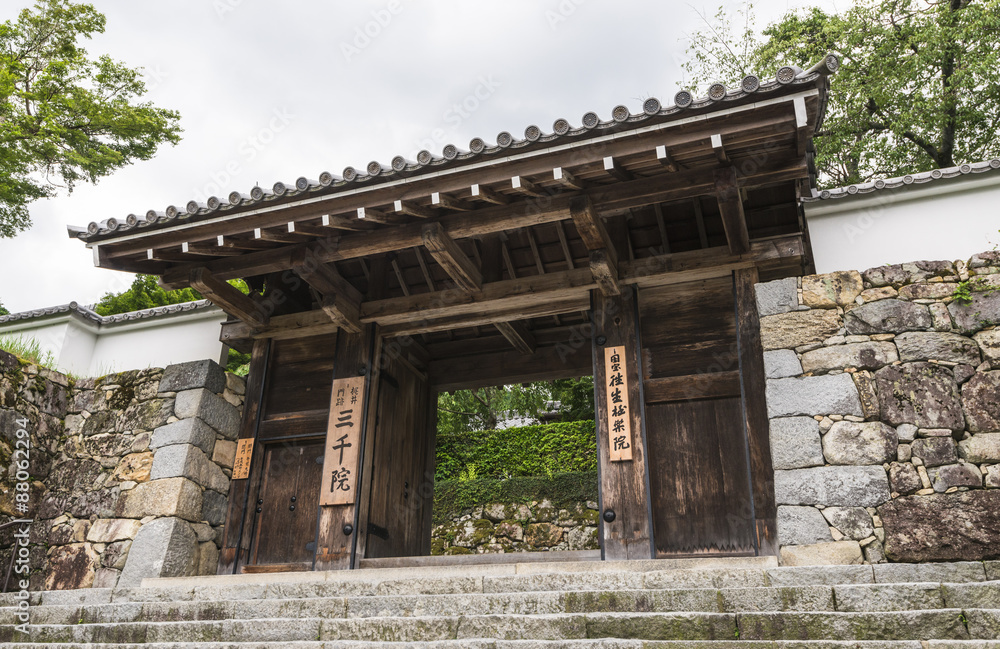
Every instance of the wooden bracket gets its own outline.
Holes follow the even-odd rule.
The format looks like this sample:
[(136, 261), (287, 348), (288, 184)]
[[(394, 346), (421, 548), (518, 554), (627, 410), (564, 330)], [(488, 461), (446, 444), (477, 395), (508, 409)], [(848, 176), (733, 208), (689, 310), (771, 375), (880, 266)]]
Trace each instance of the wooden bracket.
[(678, 166), (676, 162), (672, 157), (665, 145), (660, 145), (656, 147), (656, 155), (658, 162), (671, 172), (675, 172), (678, 170)]
[(394, 214), (388, 214), (379, 209), (372, 208), (361, 207), (357, 209), (357, 217), (359, 220), (382, 224), (397, 224), (406, 222), (405, 216)]
[(407, 215), (419, 218), (431, 218), (438, 215), (438, 211), (432, 208), (419, 205), (410, 201), (398, 200), (394, 200), (394, 211), (400, 214)]
[(720, 164), (727, 165), (731, 162), (723, 144), (721, 134), (713, 134), (711, 137), (711, 144), (717, 160)]
[(310, 241), (312, 237), (303, 234), (295, 233), (288, 233), (286, 227), (284, 232), (259, 228), (254, 228), (254, 237), (256, 240), (276, 243), (300, 243)]
[(237, 289), (226, 282), (217, 278), (203, 266), (192, 270), (190, 274), (190, 285), (207, 299), (224, 310), (225, 312), (254, 327), (262, 327), (267, 324), (268, 318), (258, 304)]
[(512, 189), (522, 194), (533, 197), (543, 197), (549, 195), (545, 190), (526, 178), (519, 176), (513, 176), (511, 180)]
[(454, 240), (447, 233), (441, 223), (427, 223), (421, 231), (423, 245), (459, 287), (469, 292), (480, 291), (482, 286), (482, 273), (465, 254)]
[(315, 259), (309, 259), (306, 252), (300, 250), (293, 261), (293, 268), (297, 275), (322, 295), (321, 307), (334, 323), (346, 331), (355, 334), (361, 332), (360, 313), (361, 293), (342, 278), (335, 268), (328, 264), (322, 263)]
[(585, 182), (577, 178), (569, 171), (561, 167), (555, 167), (553, 170), (553, 179), (557, 182), (566, 187), (575, 190), (585, 190), (587, 186)]
[(611, 258), (607, 249), (594, 250), (590, 252), (590, 268), (594, 278), (602, 294), (606, 296), (616, 296), (621, 294), (617, 264)]
[(716, 194), (730, 251), (733, 254), (744, 254), (750, 250), (750, 245), (747, 225), (735, 170), (731, 167), (723, 167), (716, 170), (714, 174)]
[(439, 192), (432, 192), (432, 204), (436, 206), (459, 211), (470, 211), (474, 209), (474, 206), (467, 202)]
[(534, 336), (523, 322), (510, 321), (512, 322), (498, 322), (493, 324), (496, 328), (520, 353), (529, 355), (534, 353), (536, 348), (536, 344)]
[(626, 182), (634, 179), (634, 176), (629, 171), (625, 169), (611, 156), (608, 156), (603, 159), (603, 164), (605, 172), (620, 181)]
[(502, 205), (510, 203), (511, 199), (509, 196), (500, 193), (485, 186), (478, 184), (473, 184), (471, 187), (471, 194), (473, 198), (478, 198), (487, 202), (498, 205)]
[(603, 222), (589, 197), (582, 196), (573, 200), (570, 205), (571, 217), (586, 247), (590, 250), (606, 249), (612, 262), (617, 263), (615, 248)]

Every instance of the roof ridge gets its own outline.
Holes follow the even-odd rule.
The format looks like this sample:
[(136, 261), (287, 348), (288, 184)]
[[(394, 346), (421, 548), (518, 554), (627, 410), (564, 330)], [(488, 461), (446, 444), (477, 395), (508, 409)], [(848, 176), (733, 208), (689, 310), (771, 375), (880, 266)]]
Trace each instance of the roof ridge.
[(188, 302), (154, 307), (118, 314), (103, 316), (97, 313), (88, 306), (81, 305), (75, 301), (66, 304), (15, 313), (0, 317), (0, 325), (9, 323), (65, 313), (77, 313), (83, 317), (100, 325), (150, 318), (184, 312), (198, 310), (213, 306), (209, 300), (204, 299)]
[(877, 179), (863, 183), (858, 183), (814, 192), (814, 196), (801, 198), (802, 202), (815, 202), (831, 199), (837, 199), (858, 194), (865, 194), (884, 189), (894, 189), (905, 185), (920, 184), (942, 179), (958, 177), (958, 176), (988, 172), (1000, 169), (1000, 157), (986, 160), (909, 174), (886, 179)]

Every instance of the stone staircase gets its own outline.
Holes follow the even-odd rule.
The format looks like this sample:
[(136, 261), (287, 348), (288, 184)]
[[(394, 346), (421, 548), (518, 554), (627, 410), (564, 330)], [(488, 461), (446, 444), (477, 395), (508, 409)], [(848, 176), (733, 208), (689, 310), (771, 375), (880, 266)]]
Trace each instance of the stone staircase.
[(117, 647), (240, 649), (274, 647), (293, 649), (357, 649), (378, 647), (492, 649), (602, 649), (663, 648), (730, 649), (754, 647), (813, 648), (1000, 649), (1000, 563), (896, 564), (814, 567), (776, 567), (773, 558), (612, 562), (544, 563), (248, 575), (144, 580), (142, 588), (32, 592), (28, 635), (15, 631), (17, 603), (12, 594), (0, 595), (0, 644), (11, 649), (55, 645), (95, 649)]

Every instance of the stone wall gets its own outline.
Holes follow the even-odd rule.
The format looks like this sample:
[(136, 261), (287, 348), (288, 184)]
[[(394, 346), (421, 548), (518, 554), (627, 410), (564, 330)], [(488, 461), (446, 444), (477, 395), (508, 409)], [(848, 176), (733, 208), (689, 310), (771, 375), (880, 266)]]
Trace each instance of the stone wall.
[(570, 508), (556, 508), (547, 500), (520, 504), (493, 503), (465, 512), (445, 523), (432, 527), (432, 555), (475, 554), (599, 549), (597, 502), (580, 502)]
[[(212, 361), (198, 361), (166, 368), (133, 371), (74, 382), (62, 374), (24, 363), (0, 351), (0, 515), (0, 524), (12, 517), (31, 519), (31, 589), (60, 589), (138, 585), (143, 577), (215, 573), (245, 383)], [(25, 513), (17, 511), (14, 500), (14, 434), (18, 418), (28, 419), (32, 442), (29, 510)], [(0, 533), (0, 565), (5, 570), (10, 557), (13, 529)]]
[(780, 280), (756, 285), (764, 355), (781, 559), (784, 564), (906, 562), (991, 559), (1000, 557), (1000, 328), (1000, 253), (988, 251), (963, 262), (927, 261)]

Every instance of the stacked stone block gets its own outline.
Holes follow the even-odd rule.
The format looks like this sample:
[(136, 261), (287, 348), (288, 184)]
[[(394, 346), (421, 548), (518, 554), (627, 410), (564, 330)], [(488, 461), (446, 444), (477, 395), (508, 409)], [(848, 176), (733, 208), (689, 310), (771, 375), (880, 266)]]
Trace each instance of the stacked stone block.
[(988, 251), (963, 262), (927, 261), (779, 280), (756, 285), (764, 355), (781, 558), (787, 564), (989, 559), (1000, 557), (1000, 489), (1000, 438), (1000, 328), (1000, 253)]

